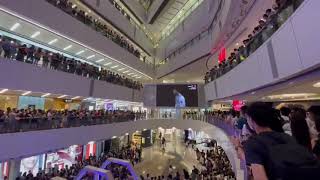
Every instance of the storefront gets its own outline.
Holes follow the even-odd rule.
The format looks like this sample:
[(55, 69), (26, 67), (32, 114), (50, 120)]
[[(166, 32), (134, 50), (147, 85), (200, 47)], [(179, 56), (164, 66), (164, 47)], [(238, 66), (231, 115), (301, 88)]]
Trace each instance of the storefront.
[(23, 173), (28, 173), (30, 171), (32, 172), (33, 176), (36, 176), (39, 171), (40, 170), (44, 170), (45, 166), (45, 154), (41, 154), (43, 155), (32, 156), (27, 158), (23, 158), (21, 161), (20, 166), (20, 171), (23, 175)]
[(0, 95), (0, 109), (6, 111), (8, 107), (13, 108), (17, 108), (18, 106), (18, 96), (10, 95)]

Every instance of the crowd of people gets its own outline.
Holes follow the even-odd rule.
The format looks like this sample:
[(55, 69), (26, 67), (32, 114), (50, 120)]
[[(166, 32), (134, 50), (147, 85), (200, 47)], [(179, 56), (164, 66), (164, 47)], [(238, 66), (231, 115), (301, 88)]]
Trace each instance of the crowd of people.
[(320, 128), (320, 106), (311, 106), (306, 110), (303, 106), (294, 104), (287, 107), (285, 106), (278, 109), (273, 108), (270, 103), (259, 102), (255, 102), (247, 106), (241, 107), (240, 113), (232, 110), (229, 112), (211, 113), (213, 119), (221, 119), (224, 123), (228, 124), (234, 128), (234, 137), (232, 137), (232, 141), (240, 159), (246, 162), (249, 168), (249, 173), (252, 179), (313, 179), (320, 176), (320, 140), (319, 136)]
[[(169, 165), (169, 170), (168, 168), (167, 173), (159, 176), (153, 176), (147, 173), (146, 176), (141, 175), (140, 178), (142, 180), (165, 180), (163, 179), (172, 180), (201, 180), (199, 179), (208, 180), (222, 180), (226, 179), (230, 180), (235, 179), (235, 175), (233, 171), (229, 160), (225, 152), (221, 146), (217, 145), (218, 144), (209, 142), (207, 146), (211, 148), (205, 151), (204, 150), (200, 151), (196, 146), (194, 141), (188, 140), (186, 143), (188, 148), (190, 144), (193, 144), (192, 147), (195, 151), (196, 158), (198, 162), (194, 166), (190, 173), (188, 170), (184, 169), (181, 171), (174, 169), (172, 165)], [(162, 139), (160, 134), (160, 142)], [(212, 141), (216, 142), (215, 140)], [(162, 146), (159, 147), (162, 148)]]
[[(88, 159), (82, 160), (77, 160), (77, 162), (71, 166), (66, 166), (60, 169), (56, 166), (47, 170), (47, 171), (40, 169), (38, 173), (34, 176), (31, 171), (20, 174), (15, 180), (48, 180), (54, 177), (59, 177), (64, 178), (68, 180), (74, 180), (81, 170), (88, 165), (100, 168), (105, 161), (109, 158), (115, 158), (127, 160), (134, 164), (141, 161), (141, 157), (142, 149), (137, 147), (133, 145), (134, 146), (123, 147), (119, 150), (102, 153), (99, 157), (91, 155)], [(126, 167), (116, 164), (111, 164), (105, 169), (110, 170), (115, 179), (123, 180), (128, 179), (131, 175)], [(93, 179), (93, 174), (88, 173), (84, 178), (89, 180)]]
[(251, 54), (257, 49), (279, 28), (298, 7), (304, 0), (275, 0), (276, 4), (274, 4), (273, 9), (267, 9), (263, 17), (259, 20), (258, 25), (254, 29), (251, 34), (248, 35), (247, 39), (243, 40), (243, 44), (239, 46), (239, 48), (234, 49), (234, 51), (230, 53), (230, 56), (225, 60), (221, 61), (218, 65), (213, 67), (210, 71), (206, 73), (204, 79), (206, 84), (207, 83), (216, 79), (228, 72), (239, 64), (247, 58)]
[(91, 110), (93, 111), (85, 110), (48, 110), (46, 111), (38, 109), (23, 109), (7, 108), (7, 111), (0, 110), (0, 133), (7, 133), (23, 131), (39, 130), (43, 129), (62, 128), (83, 126), (121, 122), (139, 120), (147, 118), (145, 112), (122, 111), (120, 110)]
[(121, 75), (107, 70), (103, 68), (99, 69), (97, 66), (71, 58), (66, 57), (62, 54), (52, 52), (33, 45), (28, 45), (18, 40), (8, 37), (4, 36), (0, 36), (0, 53), (4, 58), (11, 59), (43, 67), (66, 72), (74, 74), (81, 76), (95, 79), (105, 81), (127, 87), (139, 90), (142, 88), (142, 84), (140, 82), (133, 80)]
[(68, 0), (46, 0), (50, 3), (61, 9), (85, 24), (91, 27), (95, 30), (103, 34), (103, 35), (131, 53), (140, 59), (144, 59), (144, 63), (146, 58), (144, 55), (142, 58), (141, 54), (139, 50), (134, 48), (133, 44), (127, 41), (126, 38), (115, 31), (105, 23), (99, 19), (95, 19), (89, 14), (83, 10), (80, 9), (71, 2)]

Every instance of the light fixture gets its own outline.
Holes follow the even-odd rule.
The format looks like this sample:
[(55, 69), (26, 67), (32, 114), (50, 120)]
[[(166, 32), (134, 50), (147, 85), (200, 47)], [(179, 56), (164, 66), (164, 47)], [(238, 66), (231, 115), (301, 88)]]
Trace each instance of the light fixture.
[(72, 5), (72, 9), (73, 9), (78, 5), (74, 4)]
[(80, 98), (80, 96), (76, 96), (70, 99), (74, 100)]
[(126, 69), (125, 68), (122, 68), (118, 69), (118, 71), (122, 71)]
[(136, 78), (140, 79), (142, 77), (140, 76), (136, 77)]
[(7, 89), (2, 89), (0, 92), (1, 95), (3, 93), (9, 90)]
[(34, 38), (38, 36), (39, 34), (40, 36), (40, 31), (39, 31), (35, 32), (35, 33), (31, 35), (31, 38)]
[(88, 56), (87, 59), (90, 59), (96, 56), (94, 55), (90, 55), (92, 56)]
[(127, 71), (122, 72), (125, 73), (123, 74), (130, 72), (128, 69)]
[(129, 76), (134, 74), (135, 73), (130, 73), (128, 74)]
[(57, 98), (63, 98), (67, 96), (68, 95), (62, 95)]
[(320, 88), (320, 82), (316, 82), (318, 83), (313, 84), (313, 87)]
[(236, 43), (236, 46), (239, 46), (239, 43)]
[(100, 59), (96, 61), (98, 63), (104, 61), (104, 59)]
[(125, 135), (129, 135), (129, 133), (125, 133)]
[(104, 66), (107, 66), (112, 64), (112, 62), (107, 62), (109, 63), (104, 64)]
[(16, 23), (9, 29), (12, 31), (13, 31), (19, 27), (20, 25), (20, 23)]
[(77, 51), (76, 55), (79, 55), (83, 53), (84, 52), (86, 51), (82, 50), (78, 52)]
[(31, 93), (31, 91), (26, 91), (26, 92), (21, 95), (24, 96), (25, 96)]
[(47, 93), (41, 96), (42, 97), (46, 97), (52, 94), (48, 93)]
[(118, 67), (118, 65), (116, 65), (114, 66), (110, 67), (113, 69)]
[(134, 75), (131, 77), (137, 77), (139, 75)]
[(253, 95), (257, 92), (254, 91), (250, 93), (252, 94), (250, 95)]
[(117, 137), (117, 136), (113, 136), (112, 139), (118, 138)]
[(47, 43), (50, 45), (58, 41), (58, 39), (54, 39), (49, 42)]
[(72, 47), (72, 45), (70, 45), (66, 47), (62, 50), (66, 50)]

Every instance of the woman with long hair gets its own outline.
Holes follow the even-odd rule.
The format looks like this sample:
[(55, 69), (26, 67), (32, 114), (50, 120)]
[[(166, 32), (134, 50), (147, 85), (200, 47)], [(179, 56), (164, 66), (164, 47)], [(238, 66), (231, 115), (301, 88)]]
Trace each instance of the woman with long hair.
[(312, 150), (310, 134), (309, 133), (309, 128), (306, 121), (306, 112), (304, 109), (300, 108), (293, 108), (289, 116), (292, 135), (296, 140), (299, 144), (305, 147), (309, 150), (311, 151)]

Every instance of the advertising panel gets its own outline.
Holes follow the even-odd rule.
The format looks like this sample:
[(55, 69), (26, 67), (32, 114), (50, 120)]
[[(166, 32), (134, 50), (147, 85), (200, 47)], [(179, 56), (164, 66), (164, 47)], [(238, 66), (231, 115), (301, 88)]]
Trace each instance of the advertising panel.
[(36, 176), (40, 168), (42, 171), (44, 168), (45, 154), (41, 154), (43, 155), (32, 156), (27, 158), (23, 158), (21, 161), (20, 166), (20, 171), (22, 174), (26, 172), (27, 174), (30, 170), (34, 176)]

